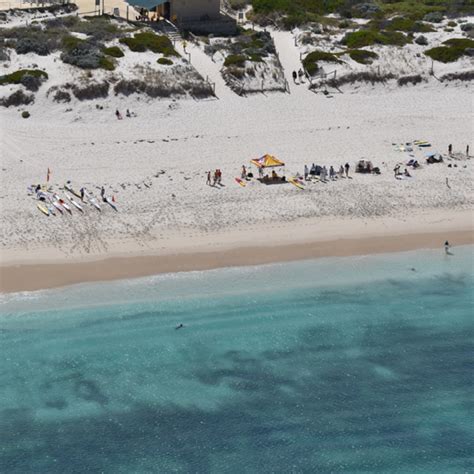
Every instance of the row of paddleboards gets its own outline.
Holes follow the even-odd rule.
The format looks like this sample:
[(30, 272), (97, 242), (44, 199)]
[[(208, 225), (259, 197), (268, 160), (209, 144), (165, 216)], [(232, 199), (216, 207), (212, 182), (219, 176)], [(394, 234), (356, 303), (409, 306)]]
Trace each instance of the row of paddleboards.
[[(81, 198), (80, 194), (76, 192), (67, 184), (65, 187), (64, 195), (66, 199), (64, 199), (55, 193), (40, 191), (38, 193), (38, 198), (44, 198), (37, 203), (37, 207), (41, 212), (47, 216), (67, 213), (72, 214), (73, 208), (84, 214), (85, 208), (84, 204), (88, 203), (101, 213), (102, 209), (97, 199), (90, 193), (86, 192), (84, 195), (85, 202), (74, 199), (73, 195), (79, 198)], [(117, 207), (111, 198), (105, 197), (104, 202), (108, 204), (116, 211), (118, 211)]]
[(401, 144), (395, 144), (394, 142), (395, 149), (396, 151), (407, 152), (413, 152), (413, 146), (411, 145), (417, 146), (421, 148), (431, 147), (431, 143), (427, 141), (420, 140), (416, 140), (411, 143)]

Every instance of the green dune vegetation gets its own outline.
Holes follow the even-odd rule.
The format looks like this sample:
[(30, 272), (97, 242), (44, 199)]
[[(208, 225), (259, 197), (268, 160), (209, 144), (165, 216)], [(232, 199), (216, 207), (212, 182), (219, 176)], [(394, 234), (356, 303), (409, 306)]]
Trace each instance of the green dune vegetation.
[[(252, 4), (255, 21), (265, 21), (265, 18), (270, 18), (289, 28), (306, 23), (320, 21), (322, 16), (332, 13), (338, 13), (346, 18), (357, 17), (375, 18), (380, 20), (397, 14), (401, 17), (394, 22), (389, 29), (400, 31), (423, 32), (425, 27), (420, 21), (424, 19), (426, 15), (436, 13), (455, 15), (460, 14), (474, 13), (474, 2), (470, 0), (406, 0), (400, 1), (386, 0), (258, 0), (250, 0), (246, 3)], [(240, 6), (246, 2), (239, 0), (234, 2)]]
[(426, 50), (425, 54), (434, 60), (444, 63), (454, 62), (464, 55), (466, 55), (468, 49), (474, 49), (474, 40), (466, 38), (452, 38), (442, 43), (445, 45)]
[(131, 37), (120, 38), (120, 43), (125, 44), (131, 51), (138, 52), (144, 52), (148, 50), (168, 56), (178, 56), (178, 55), (168, 37), (157, 35), (151, 32), (140, 32)]
[(22, 69), (24, 70), (19, 70), (9, 74), (0, 77), (0, 85), (11, 84), (20, 84), (25, 78), (27, 76), (38, 78), (43, 79), (41, 78), (48, 79), (48, 74), (42, 70), (38, 70)]

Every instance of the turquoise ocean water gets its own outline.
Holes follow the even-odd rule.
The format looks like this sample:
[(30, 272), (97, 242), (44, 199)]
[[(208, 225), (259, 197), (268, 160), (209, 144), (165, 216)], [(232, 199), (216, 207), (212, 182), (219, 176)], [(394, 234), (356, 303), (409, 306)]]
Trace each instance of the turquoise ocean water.
[(473, 302), (474, 292), (473, 247), (459, 247), (451, 258), (436, 250), (366, 257), (334, 258), (286, 264), (167, 275), (131, 281), (81, 285), (64, 289), (0, 296), (0, 471), (7, 473), (169, 473), (293, 473), (338, 472), (462, 473), (474, 471), (473, 377)]

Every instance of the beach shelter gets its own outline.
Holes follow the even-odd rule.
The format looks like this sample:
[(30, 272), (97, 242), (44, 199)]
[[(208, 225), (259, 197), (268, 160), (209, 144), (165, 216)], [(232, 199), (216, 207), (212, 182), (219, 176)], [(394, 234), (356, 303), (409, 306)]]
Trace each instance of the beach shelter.
[(285, 164), (273, 156), (268, 154), (267, 154), (259, 158), (251, 160), (251, 163), (255, 165), (259, 168), (265, 168), (280, 167), (285, 166)]

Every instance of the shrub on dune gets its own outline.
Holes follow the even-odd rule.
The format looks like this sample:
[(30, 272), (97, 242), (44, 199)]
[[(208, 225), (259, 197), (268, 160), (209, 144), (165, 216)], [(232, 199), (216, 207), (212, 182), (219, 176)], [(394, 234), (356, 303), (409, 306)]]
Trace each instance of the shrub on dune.
[(350, 73), (343, 76), (339, 76), (335, 79), (331, 79), (326, 83), (331, 87), (339, 87), (346, 84), (352, 84), (360, 82), (369, 83), (373, 85), (379, 83), (385, 83), (389, 80), (394, 79), (394, 75), (390, 73), (386, 74), (379, 74), (372, 72), (366, 71), (361, 72)]
[(1, 47), (0, 48), (0, 62), (9, 61), (10, 59), (10, 54), (7, 48)]
[(474, 70), (467, 70), (469, 71), (464, 71), (455, 73), (451, 73), (444, 75), (439, 79), (442, 81), (473, 81), (474, 79)]
[(175, 50), (170, 40), (167, 36), (160, 36), (150, 32), (144, 32), (133, 35), (135, 36), (119, 39), (120, 43), (125, 44), (131, 51), (138, 52), (144, 52), (149, 50), (155, 53), (160, 53), (166, 56), (179, 56)]
[[(420, 21), (416, 21), (411, 18), (401, 16), (397, 16), (386, 23), (382, 29), (390, 31), (416, 32), (421, 33), (433, 32), (436, 31), (430, 24), (424, 23)], [(373, 22), (374, 26), (377, 27), (377, 22)]]
[(409, 84), (414, 85), (418, 84), (422, 82), (425, 82), (425, 80), (421, 75), (417, 74), (418, 75), (412, 75), (400, 77), (397, 81), (397, 82), (399, 86), (404, 86)]
[(113, 46), (111, 47), (103, 48), (102, 52), (106, 55), (109, 56), (116, 58), (120, 58), (124, 56), (124, 54), (122, 50), (118, 47), (117, 46)]
[(75, 85), (71, 86), (70, 87), (73, 94), (79, 101), (86, 100), (91, 100), (108, 97), (109, 89), (109, 83), (105, 82), (99, 83), (92, 82), (83, 87), (79, 87)]
[(245, 63), (246, 59), (247, 60), (246, 56), (242, 55), (233, 54), (228, 56), (227, 56), (224, 62), (224, 66), (227, 67), (233, 66), (238, 67), (244, 67)]
[(347, 47), (356, 49), (359, 48), (377, 44), (382, 45), (391, 45), (402, 46), (410, 42), (410, 39), (403, 33), (396, 31), (386, 31), (364, 30), (358, 30), (360, 31), (351, 32), (346, 34), (342, 41)]
[(51, 50), (47, 40), (41, 35), (39, 35), (35, 38), (19, 38), (16, 44), (15, 50), (18, 54), (22, 54), (33, 53), (42, 56), (46, 56), (50, 54)]
[(167, 58), (163, 57), (161, 59), (160, 57), (157, 61), (158, 64), (170, 66), (173, 65), (173, 61)]
[(54, 101), (58, 103), (69, 103), (71, 100), (71, 96), (68, 92), (60, 90), (58, 90), (55, 94), (53, 98)]
[(355, 50), (351, 50), (347, 51), (351, 59), (361, 64), (366, 64), (364, 65), (370, 64), (376, 59), (378, 58), (378, 55), (374, 52), (366, 50), (361, 49), (357, 49)]
[(0, 77), (0, 85), (15, 84), (21, 84), (25, 86), (28, 90), (36, 92), (44, 81), (48, 79), (48, 74), (41, 70), (22, 69), (14, 72)]
[(425, 55), (436, 61), (444, 63), (454, 62), (458, 60), (463, 54), (462, 50), (454, 48), (447, 47), (441, 46), (443, 47), (438, 47), (432, 48), (426, 51), (425, 50)]
[(460, 49), (464, 50), (468, 48), (474, 48), (474, 41), (473, 39), (465, 38), (452, 38), (443, 42), (443, 45), (444, 44), (451, 47)]
[(61, 60), (65, 63), (84, 69), (97, 69), (101, 68), (110, 71), (115, 69), (115, 64), (109, 59), (102, 54), (103, 48), (100, 44), (90, 41), (81, 40), (75, 37), (70, 36), (63, 39), (63, 45), (64, 51), (61, 55)]
[(304, 58), (302, 62), (305, 69), (310, 75), (314, 75), (319, 69), (318, 62), (325, 62), (340, 63), (342, 62), (335, 54), (317, 50), (310, 53)]
[(25, 94), (21, 89), (4, 98), (0, 99), (0, 105), (5, 107), (25, 105), (28, 105), (34, 102), (34, 94)]
[(99, 61), (99, 64), (100, 68), (110, 71), (114, 70), (115, 69), (115, 65), (114, 62), (109, 59), (105, 57), (101, 57)]
[(443, 43), (444, 46), (435, 47), (425, 51), (425, 55), (426, 55), (434, 60), (441, 62), (446, 63), (454, 62), (464, 55), (468, 54), (468, 50), (474, 47), (474, 40), (466, 38), (451, 38)]

